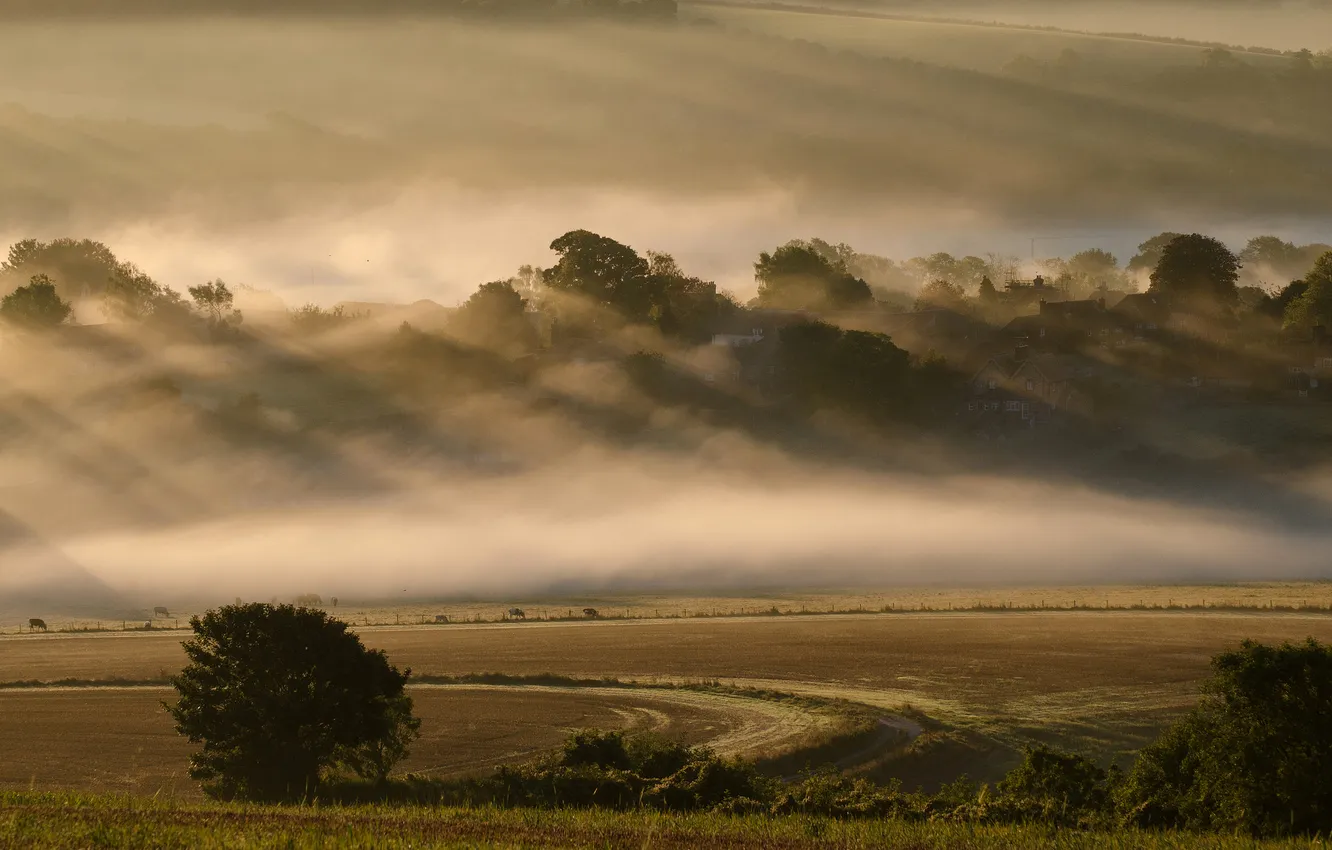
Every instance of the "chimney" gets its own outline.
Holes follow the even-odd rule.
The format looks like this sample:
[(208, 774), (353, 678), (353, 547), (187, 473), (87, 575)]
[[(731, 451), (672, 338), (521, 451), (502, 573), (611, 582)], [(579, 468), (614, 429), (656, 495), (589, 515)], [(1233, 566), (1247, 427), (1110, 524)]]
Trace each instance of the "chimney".
[(1014, 350), (1014, 360), (1019, 363), (1025, 362), (1028, 356), (1029, 348), (1026, 343), (1018, 343)]

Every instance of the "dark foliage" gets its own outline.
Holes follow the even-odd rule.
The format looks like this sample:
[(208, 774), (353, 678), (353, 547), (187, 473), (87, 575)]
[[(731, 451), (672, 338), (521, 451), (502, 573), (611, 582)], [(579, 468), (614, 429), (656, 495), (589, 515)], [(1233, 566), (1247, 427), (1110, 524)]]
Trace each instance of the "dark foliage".
[(1236, 286), (1240, 264), (1239, 259), (1222, 243), (1214, 238), (1195, 233), (1175, 237), (1164, 248), (1151, 276), (1152, 291), (1166, 298), (1168, 302), (1182, 309), (1200, 309), (1206, 312), (1233, 304), (1236, 299)]
[(1332, 728), (1325, 720), (1332, 715), (1332, 649), (1311, 639), (1304, 644), (1275, 647), (1251, 642), (1213, 659), (1213, 675), (1204, 686), (1204, 701), (1142, 753), (1123, 786), (1120, 802), (1127, 820), (1140, 826), (1245, 832), (1258, 836), (1326, 833), (1332, 829)]
[(849, 272), (844, 261), (826, 255), (815, 248), (800, 242), (792, 242), (778, 248), (772, 253), (763, 252), (755, 264), (755, 276), (759, 283), (757, 299), (761, 306), (782, 309), (819, 311), (855, 308), (873, 303), (873, 296), (869, 284)]
[(167, 706), (181, 733), (204, 748), (192, 757), (190, 773), (210, 795), (228, 799), (272, 801), (303, 799), (315, 793), (327, 772), (343, 769), (365, 778), (383, 780), (392, 764), (406, 755), (408, 743), (416, 736), (419, 723), (411, 714), (412, 703), (402, 690), (410, 675), (393, 667), (382, 652), (367, 650), (345, 624), (318, 610), (255, 603), (222, 607), (190, 621), (195, 634), (183, 644), (189, 663), (171, 682), (180, 695), (176, 704)]
[(887, 418), (904, 409), (904, 395), (910, 369), (909, 354), (894, 345), (887, 335), (862, 331), (844, 331), (834, 326), (819, 322), (807, 322), (783, 328), (780, 337), (779, 362), (784, 388), (800, 401), (815, 407), (828, 407), (877, 419)]
[(50, 328), (63, 324), (73, 311), (71, 305), (60, 298), (54, 285), (47, 275), (41, 274), (33, 277), (28, 285), (19, 287), (0, 301), (0, 319), (11, 325), (31, 330)]

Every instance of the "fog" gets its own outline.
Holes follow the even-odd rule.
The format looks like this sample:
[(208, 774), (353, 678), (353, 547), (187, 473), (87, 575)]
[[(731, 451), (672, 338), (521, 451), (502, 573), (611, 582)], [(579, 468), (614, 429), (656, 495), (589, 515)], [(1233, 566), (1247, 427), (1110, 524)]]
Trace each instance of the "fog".
[(1107, 498), (1076, 490), (1030, 487), (1015, 482), (961, 478), (927, 485), (894, 479), (848, 480), (804, 476), (789, 484), (755, 483), (743, 469), (724, 477), (698, 470), (688, 475), (613, 463), (496, 482), (455, 481), (448, 492), (248, 517), (143, 535), (114, 534), (71, 541), (64, 550), (95, 578), (129, 598), (212, 599), (287, 597), (313, 588), (349, 599), (528, 598), (551, 592), (849, 586), (881, 587), (960, 584), (1173, 582), (1325, 577), (1328, 534), (1293, 535), (1229, 516), (1188, 511), (1168, 504)]
[(931, 7), (928, 14), (1014, 24), (1053, 27), (1097, 33), (1136, 33), (1151, 36), (1290, 50), (1308, 49), (1321, 50), (1332, 47), (1332, 9), (1301, 3), (1207, 4), (1083, 2), (1079, 3), (1038, 3), (1026, 5), (1003, 3)]
[[(152, 342), (140, 332), (109, 348), (6, 345), (3, 378), (5, 488), (1, 491), (0, 610), (5, 617), (61, 612), (114, 618), (151, 604), (212, 603), (314, 592), (362, 601), (530, 597), (554, 593), (1062, 582), (1203, 581), (1326, 577), (1328, 489), (1321, 475), (1241, 475), (1204, 483), (1141, 480), (1128, 489), (1106, 480), (1032, 467), (985, 472), (965, 453), (922, 437), (897, 442), (817, 419), (775, 440), (646, 400), (611, 363), (553, 365), (522, 387), (458, 394), (442, 400), (402, 393), (377, 372), (371, 353), (380, 332), (360, 331), (314, 344), (274, 335), (226, 346)], [(143, 380), (169, 374), (183, 391), (179, 400), (145, 394)], [(645, 428), (627, 441), (597, 423), (641, 416)], [(240, 394), (258, 390), (263, 404), (246, 418), (231, 410)], [(1222, 457), (1233, 446), (1198, 443), (1202, 457)]]
[[(1100, 246), (1126, 259), (1143, 239), (1164, 229), (1209, 231), (1237, 245), (1259, 232), (1301, 243), (1332, 240), (1332, 132), (1308, 90), (1281, 75), (1283, 57), (1248, 57), (1263, 85), (1240, 93), (1199, 74), (1201, 50), (1181, 47), (1162, 59), (1110, 39), (1081, 78), (1037, 55), (1023, 76), (1008, 68), (1020, 47), (990, 39), (985, 67), (954, 67), (956, 27), (914, 43), (910, 57), (792, 29), (776, 34), (693, 7), (673, 26), (623, 26), (589, 21), (503, 22), (369, 15), (338, 17), (23, 18), (0, 26), (0, 241), (67, 236), (96, 238), (176, 290), (217, 278), (275, 293), (287, 306), (344, 301), (453, 304), (524, 263), (550, 264), (550, 240), (578, 227), (674, 255), (685, 269), (748, 297), (758, 251), (813, 235), (898, 259), (940, 251), (1041, 256)], [(468, 372), (399, 361), (379, 328), (315, 341), (261, 329), (234, 346), (159, 338), (112, 327), (101, 337), (34, 348), (7, 335), (0, 346), (0, 611), (136, 611), (146, 598), (227, 600), (314, 591), (350, 599), (535, 594), (552, 589), (1259, 578), (1322, 576), (1327, 502), (1318, 469), (1294, 477), (1238, 474), (1226, 485), (1126, 486), (1074, 471), (991, 469), (955, 447), (866, 435), (841, 423), (766, 423), (768, 434), (648, 400), (606, 363), (556, 363), (456, 391)], [(968, 17), (1169, 34), (1184, 19), (1199, 24), (1188, 36), (1283, 46), (1316, 20), (1235, 9), (1214, 17), (1165, 10), (983, 7)], [(143, 388), (166, 377), (181, 393), (165, 402)], [(1235, 446), (1200, 439), (1200, 454), (1221, 456)], [(408, 366), (427, 376), (408, 386), (396, 383)], [(690, 365), (708, 351), (669, 350)], [(96, 305), (81, 305), (80, 320), (100, 322)], [(647, 343), (620, 339), (622, 355)]]

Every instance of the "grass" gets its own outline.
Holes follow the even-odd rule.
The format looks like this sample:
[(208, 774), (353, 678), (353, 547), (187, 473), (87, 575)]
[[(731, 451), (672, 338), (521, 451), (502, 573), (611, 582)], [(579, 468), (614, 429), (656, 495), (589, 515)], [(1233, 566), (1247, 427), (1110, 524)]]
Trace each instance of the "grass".
[(0, 848), (367, 848), (472, 848), (565, 847), (642, 848), (843, 848), (911, 848), (917, 850), (982, 850), (986, 848), (1061, 848), (1065, 850), (1136, 850), (1283, 848), (1322, 846), (1311, 842), (1258, 842), (1232, 837), (1123, 832), (1112, 834), (1053, 832), (1046, 828), (993, 827), (940, 823), (915, 824), (893, 821), (839, 822), (804, 816), (749, 817), (571, 810), (547, 811), (484, 808), (298, 807), (282, 808), (66, 794), (0, 793)]

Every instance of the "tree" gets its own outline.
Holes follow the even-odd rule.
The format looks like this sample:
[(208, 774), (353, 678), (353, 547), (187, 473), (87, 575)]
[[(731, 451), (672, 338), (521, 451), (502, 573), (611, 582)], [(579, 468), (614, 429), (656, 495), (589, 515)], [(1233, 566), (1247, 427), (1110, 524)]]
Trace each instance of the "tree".
[(1138, 246), (1138, 252), (1129, 262), (1127, 267), (1129, 271), (1134, 273), (1149, 272), (1155, 269), (1166, 246), (1182, 234), (1172, 232), (1164, 232), (1145, 241)]
[(240, 324), (242, 317), (240, 311), (234, 309), (234, 295), (223, 281), (219, 279), (209, 283), (187, 289), (195, 305), (196, 310), (202, 314), (212, 328), (222, 328)]
[(883, 418), (908, 406), (905, 394), (910, 365), (908, 353), (894, 345), (887, 335), (861, 331), (845, 331), (823, 322), (806, 322), (782, 328), (779, 339), (778, 360), (783, 383), (793, 395), (812, 406), (825, 406), (873, 418)]
[(536, 329), (527, 317), (527, 302), (509, 281), (495, 281), (481, 285), (458, 310), (450, 322), (450, 329), (466, 342), (511, 356), (521, 356), (534, 350), (538, 343)]
[(71, 305), (60, 298), (52, 281), (47, 275), (40, 274), (32, 277), (28, 285), (20, 287), (0, 300), (0, 319), (14, 326), (29, 329), (44, 329), (57, 326), (65, 322), (72, 313)]
[(188, 316), (188, 308), (181, 296), (171, 288), (158, 283), (131, 263), (119, 263), (105, 283), (102, 312), (111, 319), (129, 322), (148, 322), (163, 323), (180, 320)]
[(1328, 251), (1318, 259), (1304, 281), (1304, 289), (1297, 297), (1290, 301), (1284, 312), (1283, 327), (1307, 330), (1318, 325), (1326, 327), (1332, 326), (1332, 251)]
[(978, 290), (978, 299), (983, 303), (988, 305), (997, 303), (999, 299), (998, 293), (994, 285), (988, 276), (984, 276), (981, 281)]
[(764, 307), (811, 311), (849, 309), (872, 304), (873, 297), (867, 282), (850, 274), (842, 260), (831, 260), (805, 242), (792, 241), (770, 253), (762, 252), (754, 266), (758, 289), (758, 303)]
[(1216, 239), (1195, 233), (1176, 237), (1165, 246), (1150, 278), (1152, 290), (1175, 305), (1206, 311), (1233, 304), (1236, 299), (1236, 286), (1240, 264), (1238, 258)]
[(966, 306), (966, 297), (961, 287), (954, 283), (941, 279), (936, 279), (930, 281), (923, 286), (918, 294), (914, 310), (944, 309), (963, 310)]
[(48, 242), (31, 239), (21, 240), (10, 247), (6, 260), (0, 267), (0, 273), (6, 276), (15, 275), (27, 278), (40, 274), (49, 275), (51, 281), (64, 298), (70, 299), (103, 292), (109, 280), (123, 264), (104, 243), (83, 239), (59, 238)]
[(658, 299), (652, 313), (652, 319), (661, 332), (697, 342), (709, 340), (721, 318), (732, 315), (740, 309), (738, 302), (728, 293), (718, 291), (715, 283), (685, 274), (671, 255), (660, 252), (648, 251), (650, 284)]
[(584, 230), (570, 231), (553, 241), (549, 247), (561, 257), (556, 265), (543, 273), (545, 286), (558, 290), (579, 294), (597, 303), (614, 309), (632, 321), (641, 321), (648, 318), (657, 299), (649, 283), (649, 264), (633, 249), (612, 239)]
[(171, 681), (180, 698), (167, 707), (180, 733), (203, 748), (191, 758), (190, 776), (203, 782), (205, 791), (215, 797), (273, 801), (302, 799), (312, 794), (331, 771), (348, 770), (364, 778), (384, 779), (392, 765), (405, 755), (420, 726), (404, 688), (411, 674), (391, 665), (382, 651), (367, 650), (348, 626), (319, 610), (256, 603), (227, 606), (190, 619), (194, 635), (183, 644), (189, 663)]
[(1205, 682), (1203, 702), (1140, 754), (1120, 793), (1120, 804), (1129, 820), (1143, 826), (1199, 830), (1244, 831), (1256, 836), (1325, 833), (1332, 829), (1332, 726), (1324, 720), (1332, 714), (1332, 648), (1309, 638), (1305, 643), (1275, 647), (1246, 640), (1239, 649), (1216, 656), (1212, 662), (1212, 676)]

